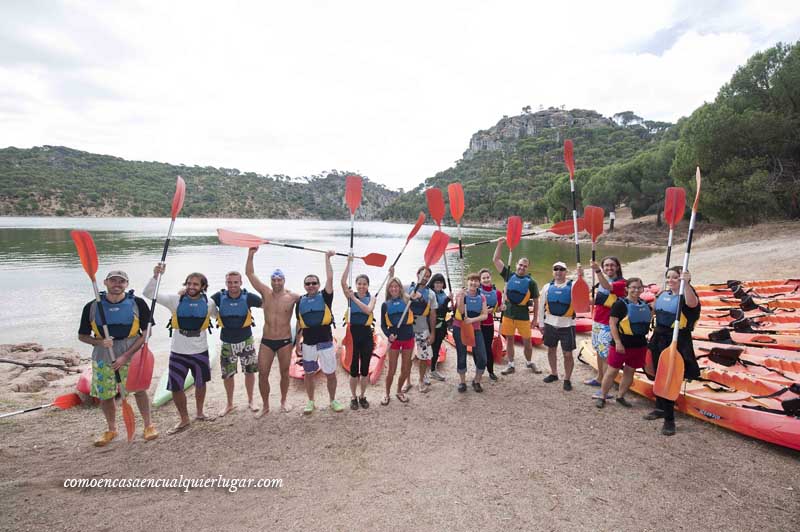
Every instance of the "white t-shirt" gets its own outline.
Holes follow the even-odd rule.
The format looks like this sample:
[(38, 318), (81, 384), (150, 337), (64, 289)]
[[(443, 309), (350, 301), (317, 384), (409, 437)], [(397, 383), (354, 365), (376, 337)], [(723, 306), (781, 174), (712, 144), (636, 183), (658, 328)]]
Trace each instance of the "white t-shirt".
[[(556, 316), (545, 313), (545, 306), (547, 299), (547, 294), (548, 290), (551, 285), (548, 282), (542, 289), (539, 300), (539, 324), (542, 328), (544, 324), (548, 324), (554, 327), (562, 328), (565, 327), (570, 327), (575, 325), (575, 317)], [(569, 281), (568, 280), (561, 284), (555, 284), (558, 288), (566, 286)]]
[[(197, 354), (208, 351), (208, 345), (207, 338), (208, 334), (205, 330), (198, 337), (189, 337), (182, 334), (176, 328), (173, 332), (171, 342), (171, 351), (180, 354)], [(180, 296), (176, 294), (160, 294), (158, 296), (157, 303), (165, 307), (172, 313), (176, 311), (180, 300)], [(152, 299), (155, 294), (156, 279), (151, 277), (143, 292), (145, 296)], [(208, 298), (208, 305), (211, 318), (216, 318), (218, 314), (218, 310), (212, 298)]]

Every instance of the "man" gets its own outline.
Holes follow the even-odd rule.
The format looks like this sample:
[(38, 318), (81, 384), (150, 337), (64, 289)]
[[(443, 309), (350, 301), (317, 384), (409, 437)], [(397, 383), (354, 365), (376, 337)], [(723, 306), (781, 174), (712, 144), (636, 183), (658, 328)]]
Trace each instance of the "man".
[[(128, 276), (124, 271), (116, 270), (108, 273), (104, 282), (107, 291), (100, 292), (101, 302), (99, 308), (96, 301), (91, 301), (84, 306), (77, 338), (82, 342), (93, 346), (92, 357), (92, 373), (91, 396), (98, 398), (107, 423), (107, 429), (93, 445), (100, 447), (107, 445), (117, 436), (115, 398), (118, 388), (124, 389), (130, 360), (143, 344), (145, 339), (142, 333), (151, 319), (149, 308), (144, 300), (133, 295), (133, 290), (127, 291), (129, 280)], [(151, 421), (148, 395), (146, 390), (135, 392), (135, 399), (144, 423), (144, 440), (149, 441), (157, 438), (158, 433)], [(103, 327), (104, 323), (108, 327), (110, 338), (105, 338)]]
[(269, 413), (269, 398), (270, 390), (269, 377), (274, 360), (277, 355), (280, 373), (280, 389), (281, 393), (280, 408), (281, 412), (289, 412), (290, 408), (287, 403), (292, 345), (291, 320), (294, 307), (300, 296), (285, 289), (285, 277), (281, 269), (275, 269), (271, 275), (271, 287), (261, 282), (254, 272), (253, 257), (259, 248), (250, 248), (246, 265), (246, 274), (251, 284), (263, 297), (264, 323), (261, 342), (258, 355), (259, 387), (263, 405), (257, 417), (261, 417)]
[[(432, 274), (431, 270), (423, 265), (417, 270), (416, 278), (422, 275), (418, 290), (416, 282), (412, 282), (407, 290), (411, 300), (410, 309), (414, 317), (413, 327), (417, 349), (417, 356), (419, 368), (419, 391), (427, 394), (430, 381), (428, 374), (428, 363), (432, 358), (431, 346), (433, 343), (437, 317), (438, 302), (433, 290), (427, 286)], [(407, 392), (412, 388), (410, 374), (402, 392)], [(393, 276), (393, 269), (389, 275)]]
[[(510, 267), (505, 265), (501, 258), (501, 249), (506, 240), (502, 236), (498, 241), (493, 257), (493, 261), (497, 269), (506, 281), (505, 291), (501, 308), (502, 312), (501, 328), (500, 333), (507, 339), (507, 355), (509, 363), (507, 368), (501, 372), (502, 376), (515, 373), (514, 358), (514, 349), (515, 333), (521, 335), (527, 367), (535, 373), (541, 373), (532, 360), (532, 353), (531, 332), (532, 328), (538, 328), (539, 294), (538, 286), (528, 273), (529, 260), (523, 257), (518, 260), (515, 271), (511, 272)], [(533, 315), (530, 319), (529, 307), (532, 303)]]
[[(575, 319), (576, 315), (572, 305), (571, 291), (572, 287), (572, 280), (567, 281), (567, 265), (563, 262), (559, 261), (553, 264), (553, 281), (545, 286), (540, 298), (541, 302), (539, 314), (542, 318), (538, 326), (543, 327), (543, 342), (548, 350), (548, 359), (551, 373), (543, 379), (546, 384), (558, 381), (557, 362), (557, 347), (560, 342), (564, 359), (564, 366), (565, 376), (562, 388), (566, 391), (572, 390), (571, 377), (574, 367), (573, 351), (576, 347)], [(577, 268), (577, 278), (583, 278), (583, 268)]]
[[(210, 320), (218, 315), (216, 304), (207, 298), (205, 292), (208, 286), (207, 277), (201, 273), (193, 272), (186, 277), (181, 294), (159, 294), (157, 302), (169, 310), (172, 314), (170, 325), (172, 339), (169, 360), (167, 390), (171, 392), (180, 418), (178, 423), (166, 433), (176, 434), (190, 428), (190, 423), (184, 386), (187, 375), (191, 370), (195, 383), (196, 421), (213, 421), (214, 417), (204, 414), (204, 402), (206, 394), (206, 383), (211, 380), (211, 374), (207, 338), (207, 331), (210, 325)], [(143, 291), (146, 297), (154, 297), (157, 277), (165, 272), (165, 265), (159, 262), (154, 268), (154, 274)]]
[(227, 397), (227, 405), (218, 415), (223, 417), (235, 409), (233, 402), (234, 378), (240, 364), (245, 375), (245, 386), (249, 408), (254, 412), (260, 410), (253, 404), (253, 394), (255, 374), (258, 370), (258, 361), (254, 346), (252, 328), (253, 322), (251, 308), (259, 308), (263, 305), (261, 298), (242, 289), (242, 278), (240, 272), (232, 271), (226, 274), (225, 280), (226, 288), (211, 296), (218, 310), (218, 326), (221, 330), (220, 336), (221, 342), (220, 362), (223, 381)]
[(326, 377), (331, 409), (335, 412), (343, 412), (343, 407), (335, 398), (337, 382), (336, 373), (337, 363), (331, 327), (332, 320), (333, 274), (331, 258), (336, 252), (330, 249), (326, 254), (326, 284), (321, 292), (319, 277), (311, 273), (304, 278), (305, 295), (300, 298), (295, 308), (297, 323), (297, 332), (296, 339), (298, 354), (301, 354), (305, 375), (304, 382), (308, 398), (307, 404), (302, 412), (308, 416), (315, 410), (315, 389), (314, 378), (317, 371), (321, 370)]

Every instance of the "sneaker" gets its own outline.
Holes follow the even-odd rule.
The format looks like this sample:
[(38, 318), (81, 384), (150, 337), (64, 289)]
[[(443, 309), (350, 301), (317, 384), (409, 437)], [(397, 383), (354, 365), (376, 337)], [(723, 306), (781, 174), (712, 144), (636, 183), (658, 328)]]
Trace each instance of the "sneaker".
[(115, 439), (118, 433), (115, 431), (105, 431), (101, 437), (94, 442), (94, 447), (103, 447), (110, 443), (114, 439)]
[(538, 368), (534, 362), (526, 362), (526, 367), (532, 371), (533, 373), (538, 374), (542, 373), (542, 371), (538, 369)]
[(466, 384), (464, 383), (460, 383), (458, 386), (458, 392), (462, 393), (466, 392), (467, 388)]
[(354, 398), (352, 398), (350, 402), (350, 408), (353, 410), (358, 410), (359, 406), (359, 402), (358, 399)]
[(483, 391), (483, 389), (480, 383), (472, 381), (472, 386), (475, 392), (480, 393), (484, 392)]
[(501, 371), (501, 375), (509, 375), (515, 373), (515, 367), (513, 366), (508, 366), (505, 370)]
[(366, 397), (363, 396), (358, 399), (361, 409), (365, 409), (369, 408), (369, 403), (366, 398)]
[(604, 408), (605, 404), (605, 399), (601, 398), (597, 398), (595, 401), (595, 403), (596, 407), (600, 409)]
[(445, 381), (445, 377), (438, 372), (437, 370), (433, 370), (428, 374), (434, 379), (440, 381)]
[(564, 380), (563, 385), (563, 390), (567, 391), (571, 391), (572, 389), (572, 385), (570, 380)]
[(665, 413), (662, 410), (656, 409), (643, 416), (645, 420), (654, 420), (662, 418), (664, 418)]
[(590, 386), (597, 387), (601, 386), (601, 384), (597, 379), (593, 378), (583, 381), (583, 384)]
[(315, 408), (315, 404), (313, 400), (308, 400), (306, 405), (304, 409), (303, 410), (304, 415), (308, 415), (312, 414)]
[(542, 382), (549, 383), (555, 382), (559, 380), (558, 376), (550, 374), (544, 378)]
[(624, 398), (625, 397), (618, 396), (616, 399), (616, 403), (626, 408), (632, 408), (633, 405)]
[(431, 383), (429, 373), (426, 373), (423, 379), (423, 384), (428, 385), (432, 384)]
[(143, 437), (145, 441), (151, 441), (157, 438), (159, 434), (154, 424), (149, 424), (144, 430)]
[(488, 375), (490, 380), (495, 382), (499, 380), (495, 373), (489, 373)]
[(666, 436), (670, 436), (676, 434), (676, 428), (674, 420), (665, 420), (662, 429), (662, 434)]
[[(592, 399), (598, 399), (602, 398), (600, 390), (592, 395)], [(613, 395), (609, 393), (607, 393), (604, 398), (605, 400), (609, 400), (613, 399)]]
[(343, 405), (335, 399), (331, 401), (330, 406), (331, 410), (338, 413), (338, 412), (342, 412), (344, 409)]

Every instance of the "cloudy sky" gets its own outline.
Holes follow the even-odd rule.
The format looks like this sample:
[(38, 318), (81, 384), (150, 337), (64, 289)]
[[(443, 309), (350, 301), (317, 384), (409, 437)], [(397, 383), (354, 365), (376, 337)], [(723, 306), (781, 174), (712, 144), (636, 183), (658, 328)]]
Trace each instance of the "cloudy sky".
[(668, 1), (560, 2), (439, 0), (394, 2), (297, 0), (292, 2), (75, 1), (1, 0), (0, 5), (0, 146), (60, 145), (138, 160), (231, 167), (268, 174), (309, 175), (328, 169), (357, 171), (392, 188), (410, 188), (460, 159), (473, 132), (493, 126), (504, 114), (515, 115), (524, 105), (595, 109), (608, 116), (629, 109), (648, 119), (674, 121), (715, 96), (718, 89), (751, 54), (780, 42), (800, 39), (800, 1)]

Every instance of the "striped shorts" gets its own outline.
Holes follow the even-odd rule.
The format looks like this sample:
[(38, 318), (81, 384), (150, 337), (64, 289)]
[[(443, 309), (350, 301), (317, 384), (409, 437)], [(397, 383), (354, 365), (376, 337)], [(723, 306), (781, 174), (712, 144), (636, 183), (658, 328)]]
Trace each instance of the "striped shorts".
[(185, 381), (190, 371), (195, 381), (195, 386), (199, 388), (205, 386), (205, 383), (211, 381), (211, 371), (208, 350), (198, 354), (183, 354), (171, 352), (169, 360), (169, 376), (167, 386), (167, 390), (172, 392), (184, 390)]

